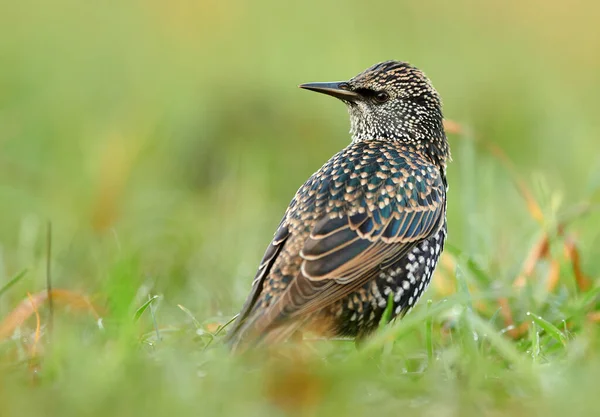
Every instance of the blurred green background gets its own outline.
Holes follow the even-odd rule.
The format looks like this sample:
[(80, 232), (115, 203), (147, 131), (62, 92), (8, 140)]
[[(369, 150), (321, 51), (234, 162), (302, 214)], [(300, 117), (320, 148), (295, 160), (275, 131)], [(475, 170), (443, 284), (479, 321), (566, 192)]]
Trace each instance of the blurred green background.
[[(342, 103), (295, 88), (300, 82), (346, 80), (376, 62), (393, 59), (409, 61), (426, 72), (444, 99), (444, 114), (480, 138), (495, 143), (509, 156), (552, 222), (561, 211), (581, 202), (597, 202), (600, 179), (600, 76), (600, 4), (596, 1), (406, 1), (282, 2), (273, 0), (125, 1), (84, 2), (76, 1), (31, 2), (2, 2), (0, 12), (0, 286), (26, 267), (28, 274), (0, 299), (0, 313), (4, 316), (27, 294), (45, 287), (46, 222), (53, 222), (53, 286), (87, 293), (117, 317), (124, 317), (150, 293), (161, 294), (161, 326), (186, 320), (176, 304), (184, 305), (200, 318), (231, 317), (244, 300), (258, 262), (291, 197), (304, 180), (349, 141), (347, 115)], [(454, 162), (449, 167), (449, 243), (472, 255), (497, 280), (513, 280), (539, 231), (508, 174), (493, 156), (465, 139), (451, 135)], [(598, 215), (574, 225), (582, 253), (583, 268), (591, 274), (598, 270)]]

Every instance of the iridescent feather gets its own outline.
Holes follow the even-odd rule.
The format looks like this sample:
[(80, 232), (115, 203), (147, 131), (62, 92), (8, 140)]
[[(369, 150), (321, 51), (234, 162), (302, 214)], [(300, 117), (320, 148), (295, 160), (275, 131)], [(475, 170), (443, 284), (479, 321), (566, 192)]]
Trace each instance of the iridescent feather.
[[(353, 142), (333, 157), (299, 189), (289, 206), (261, 262), (249, 296), (227, 337), (234, 349), (252, 343), (282, 341), (298, 330), (314, 330), (326, 336), (362, 337), (374, 331), (392, 293), (394, 315), (402, 315), (413, 306), (428, 284), (444, 244), (446, 233), (446, 192), (445, 165), (449, 152), (441, 121), (441, 105), (436, 92), (423, 74), (407, 64), (392, 61), (375, 66), (346, 83), (344, 92), (339, 95), (349, 106), (353, 128)], [(383, 112), (382, 103), (374, 101), (370, 92), (385, 91), (394, 105)], [(385, 126), (363, 127), (366, 120), (378, 120)]]

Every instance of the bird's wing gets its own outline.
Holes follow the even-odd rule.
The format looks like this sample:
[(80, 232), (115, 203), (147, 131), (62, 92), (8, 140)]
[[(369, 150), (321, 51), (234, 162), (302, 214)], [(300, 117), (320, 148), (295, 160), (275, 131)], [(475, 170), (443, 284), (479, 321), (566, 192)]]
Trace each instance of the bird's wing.
[(282, 221), (280, 224), (264, 254), (253, 282), (251, 291), (237, 318), (228, 334), (227, 338), (230, 342), (238, 333), (245, 320), (255, 305), (257, 300), (262, 292), (264, 280), (282, 249), (285, 242), (289, 236), (289, 230), (286, 224)]
[[(443, 174), (428, 162), (415, 162), (413, 158), (398, 157), (394, 161), (393, 169), (381, 170), (381, 161), (372, 160), (355, 167), (347, 177), (337, 176), (337, 180), (320, 180), (323, 184), (315, 195), (315, 204), (319, 206), (321, 200), (332, 209), (316, 221), (300, 252), (302, 259), (301, 272), (288, 286), (283, 294), (258, 319), (255, 326), (263, 332), (283, 321), (317, 311), (353, 292), (378, 275), (381, 270), (409, 252), (416, 243), (435, 235), (444, 222), (446, 184)], [(342, 199), (343, 204), (335, 204)]]

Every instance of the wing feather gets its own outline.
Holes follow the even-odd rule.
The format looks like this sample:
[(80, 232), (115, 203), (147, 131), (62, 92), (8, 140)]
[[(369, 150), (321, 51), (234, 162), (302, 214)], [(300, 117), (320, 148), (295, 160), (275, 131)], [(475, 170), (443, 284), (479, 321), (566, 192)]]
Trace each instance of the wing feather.
[(227, 333), (227, 343), (232, 343), (236, 338), (240, 330), (256, 303), (261, 293), (264, 281), (277, 257), (281, 251), (285, 242), (290, 235), (288, 227), (282, 222), (276, 232), (271, 242), (267, 248), (259, 266), (255, 279), (253, 280), (251, 292), (241, 310), (236, 320), (232, 326), (232, 330)]
[(395, 201), (371, 211), (340, 216), (325, 216), (317, 221), (312, 231), (304, 243), (300, 254), (303, 259), (300, 273), (290, 284), (277, 302), (273, 303), (261, 319), (263, 323), (260, 327), (269, 328), (284, 320), (302, 316), (319, 310), (347, 296), (377, 276), (383, 267), (406, 255), (417, 243), (434, 235), (442, 225), (444, 220), (445, 205), (442, 200), (445, 196), (445, 185), (440, 175), (433, 187), (431, 199), (414, 197), (416, 193), (399, 203)]
[[(445, 200), (446, 184), (443, 172), (421, 155), (411, 151), (401, 151), (393, 144), (377, 143), (352, 145), (334, 157), (306, 182), (296, 195), (273, 241), (266, 252), (256, 277), (252, 293), (242, 310), (234, 331), (243, 333), (251, 328), (255, 335), (264, 335), (270, 332), (287, 335), (276, 331), (288, 320), (295, 329), (298, 322), (354, 292), (379, 275), (381, 269), (391, 265), (404, 256), (419, 242), (432, 236), (441, 228), (445, 220)], [(298, 262), (293, 276), (286, 275), (284, 288), (262, 308), (257, 308), (263, 285), (285, 244), (283, 262), (273, 269), (291, 271), (285, 262)], [(283, 277), (271, 276), (268, 282), (275, 282)]]

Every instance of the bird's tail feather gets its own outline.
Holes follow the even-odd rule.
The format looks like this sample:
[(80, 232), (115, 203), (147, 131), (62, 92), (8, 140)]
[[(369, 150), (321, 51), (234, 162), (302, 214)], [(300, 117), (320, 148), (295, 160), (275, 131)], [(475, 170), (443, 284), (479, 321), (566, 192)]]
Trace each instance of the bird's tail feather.
[(251, 348), (257, 348), (276, 345), (284, 342), (289, 339), (303, 327), (305, 320), (299, 320), (287, 321), (284, 323), (271, 325), (261, 329), (260, 322), (257, 318), (252, 318), (241, 323), (226, 336), (225, 342), (233, 353), (241, 353)]

